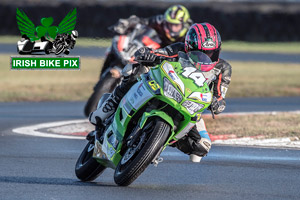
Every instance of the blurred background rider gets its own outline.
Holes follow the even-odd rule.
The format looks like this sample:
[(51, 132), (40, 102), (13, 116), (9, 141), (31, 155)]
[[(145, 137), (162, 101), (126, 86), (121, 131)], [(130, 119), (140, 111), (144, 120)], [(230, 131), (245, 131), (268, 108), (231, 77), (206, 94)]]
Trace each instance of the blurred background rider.
[(146, 25), (154, 29), (158, 34), (161, 40), (160, 47), (164, 47), (170, 44), (177, 42), (183, 42), (185, 38), (185, 34), (186, 34), (189, 28), (194, 22), (190, 19), (190, 15), (188, 11), (184, 6), (180, 5), (175, 5), (170, 7), (166, 10), (164, 14), (157, 15), (147, 18), (140, 18), (134, 15), (131, 16), (127, 19), (120, 19), (117, 26), (114, 26), (113, 29), (116, 32), (120, 34), (124, 34), (134, 28), (136, 24), (140, 23), (141, 24)]

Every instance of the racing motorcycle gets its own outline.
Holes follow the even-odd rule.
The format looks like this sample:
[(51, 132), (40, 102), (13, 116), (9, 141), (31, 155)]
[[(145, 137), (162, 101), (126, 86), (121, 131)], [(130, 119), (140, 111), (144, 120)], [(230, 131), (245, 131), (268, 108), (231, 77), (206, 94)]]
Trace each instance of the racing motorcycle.
[[(167, 146), (172, 144), (187, 134), (190, 130), (201, 118), (201, 113), (210, 106), (212, 99), (212, 94), (205, 77), (203, 73), (194, 66), (209, 66), (213, 63), (208, 56), (201, 52), (194, 51), (187, 53), (179, 52), (179, 58), (178, 62), (171, 62), (162, 57), (157, 57), (157, 65), (151, 68), (147, 67), (149, 71), (141, 75), (136, 83), (131, 88), (122, 99), (115, 113), (103, 122), (101, 127), (97, 131), (93, 131), (87, 135), (88, 142), (78, 159), (75, 168), (76, 176), (82, 181), (92, 181), (98, 177), (107, 167), (114, 169), (114, 180), (117, 185), (123, 186), (127, 186), (133, 182), (147, 167), (151, 162), (155, 165), (162, 161), (160, 154)], [(98, 108), (108, 98), (109, 94), (105, 94), (99, 101)]]
[[(134, 53), (140, 48), (146, 46), (150, 48), (155, 49), (160, 48), (161, 41), (157, 34), (155, 30), (142, 24), (138, 24), (126, 34), (122, 35), (117, 35), (113, 37), (112, 44), (107, 50), (107, 55), (103, 67), (101, 71), (100, 78), (96, 85), (94, 86), (94, 90), (92, 94), (89, 98), (84, 108), (84, 113), (87, 118), (91, 112), (95, 110), (101, 96), (105, 93), (111, 93), (114, 89), (121, 81), (121, 72), (125, 65), (129, 63), (133, 60)], [(109, 28), (112, 30), (119, 25), (116, 25)]]

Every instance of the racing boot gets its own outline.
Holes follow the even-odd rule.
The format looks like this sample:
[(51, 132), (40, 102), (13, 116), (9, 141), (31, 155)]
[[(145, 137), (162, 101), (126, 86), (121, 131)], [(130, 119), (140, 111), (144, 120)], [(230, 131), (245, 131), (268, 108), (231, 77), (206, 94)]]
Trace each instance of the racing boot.
[(201, 139), (197, 141), (194, 145), (195, 145), (195, 149), (198, 150), (190, 154), (190, 161), (193, 162), (199, 163), (204, 156), (206, 156), (209, 151), (211, 147), (211, 141), (209, 139), (205, 138), (201, 138)]
[(136, 79), (138, 75), (144, 72), (143, 70), (139, 71), (137, 68), (133, 69), (129, 67), (133, 67), (130, 65), (126, 65), (121, 74), (125, 76), (124, 77), (120, 85), (117, 86), (109, 97), (103, 102), (98, 109), (91, 113), (89, 117), (89, 121), (93, 124), (97, 126), (101, 126), (103, 121), (113, 114), (116, 110), (121, 100), (129, 90), (137, 81)]
[(98, 127), (102, 125), (103, 121), (112, 115), (116, 110), (116, 109), (122, 98), (122, 96), (118, 95), (115, 89), (110, 95), (102, 104), (98, 109), (91, 113), (89, 117), (89, 121), (94, 125), (98, 126)]
[(211, 147), (211, 141), (206, 131), (202, 131), (198, 132), (197, 128), (193, 127), (188, 133), (187, 135), (180, 139), (172, 145), (170, 146), (176, 147), (181, 151), (186, 154), (190, 155), (190, 161), (193, 162), (200, 162), (202, 158), (202, 157), (206, 156), (209, 151)]

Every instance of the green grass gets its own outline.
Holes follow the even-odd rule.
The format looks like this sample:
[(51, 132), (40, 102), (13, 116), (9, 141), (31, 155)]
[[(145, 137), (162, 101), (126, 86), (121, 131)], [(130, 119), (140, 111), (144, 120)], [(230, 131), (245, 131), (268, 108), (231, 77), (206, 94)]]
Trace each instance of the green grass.
[(232, 133), (238, 137), (253, 136), (257, 136), (265, 138), (291, 137), (296, 137), (300, 138), (300, 114), (294, 113), (279, 113), (275, 114), (255, 115), (251, 115), (230, 116), (224, 115), (216, 116), (216, 120), (214, 120), (209, 116), (203, 116), (206, 123), (206, 126), (209, 132), (214, 135), (225, 134), (231, 135)]
[(76, 45), (83, 47), (109, 47), (111, 44), (111, 38), (81, 38), (77, 40)]
[(300, 65), (298, 64), (272, 63), (256, 62), (230, 62), (232, 66), (232, 74), (231, 83), (228, 92), (228, 97), (260, 97), (283, 96), (300, 96), (300, 83), (299, 79), (300, 71)]
[(295, 54), (299, 54), (300, 52), (300, 42), (263, 42), (265, 43), (257, 42), (253, 42), (233, 41), (227, 41), (222, 43), (222, 50), (240, 52), (240, 51), (245, 52), (254, 52), (259, 53), (257, 52), (272, 53), (276, 53)]
[[(247, 52), (256, 52), (275, 53), (296, 54), (300, 54), (300, 42), (263, 42), (265, 43), (257, 42), (253, 42), (233, 41), (226, 41), (222, 43), (222, 48), (224, 51)], [(77, 46), (86, 47), (106, 47), (110, 46), (111, 42), (111, 38), (85, 38), (79, 37), (77, 41)], [(16, 44), (16, 42), (21, 39), (20, 38), (19, 36), (0, 36), (0, 43), (11, 44)]]
[[(0, 101), (24, 101), (67, 100), (71, 101), (80, 100), (86, 100), (92, 92), (92, 88), (97, 81), (103, 60), (99, 58), (81, 57), (81, 71), (11, 71), (9, 65), (10, 59), (10, 55), (1, 55), (0, 57)], [(260, 97), (283, 96), (300, 96), (300, 82), (299, 80), (300, 68), (299, 64), (261, 63), (263, 62), (230, 62), (233, 69), (232, 80), (226, 97)]]
[(86, 100), (92, 92), (93, 86), (97, 81), (100, 71), (100, 66), (102, 66), (102, 59), (85, 57), (81, 59), (81, 71), (31, 71), (11, 71), (9, 65), (10, 59), (10, 55), (1, 55), (0, 57), (0, 101), (4, 102), (15, 101), (54, 101), (58, 100), (67, 101)]
[(7, 44), (16, 44), (17, 42), (18, 41), (19, 41), (21, 37), (19, 36), (5, 35), (1, 35), (0, 38), (0, 43)]

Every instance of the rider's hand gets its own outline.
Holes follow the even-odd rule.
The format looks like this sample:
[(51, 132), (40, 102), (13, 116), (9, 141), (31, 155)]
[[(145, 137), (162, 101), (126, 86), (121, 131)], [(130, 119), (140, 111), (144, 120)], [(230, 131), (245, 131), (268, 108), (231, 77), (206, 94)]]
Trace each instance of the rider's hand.
[(214, 114), (218, 114), (224, 111), (225, 107), (226, 107), (226, 103), (224, 99), (223, 98), (219, 99), (218, 99), (215, 97), (214, 96), (212, 102), (210, 106), (210, 110), (212, 110)]
[(153, 62), (155, 61), (157, 57), (152, 51), (153, 50), (147, 47), (143, 47), (139, 49), (135, 52), (134, 57), (135, 55), (135, 60), (140, 61)]

